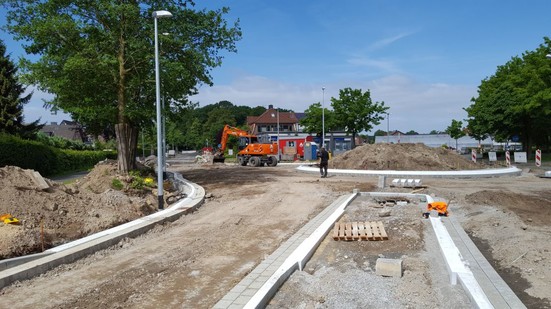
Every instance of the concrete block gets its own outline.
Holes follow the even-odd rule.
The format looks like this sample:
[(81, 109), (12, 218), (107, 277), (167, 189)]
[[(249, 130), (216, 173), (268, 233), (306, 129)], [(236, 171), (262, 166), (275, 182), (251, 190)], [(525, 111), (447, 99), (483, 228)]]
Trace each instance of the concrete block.
[(381, 276), (398, 277), (402, 277), (402, 260), (400, 259), (396, 259), (378, 258), (376, 262), (376, 274)]
[(49, 189), (50, 187), (49, 185), (40, 174), (39, 172), (31, 170), (25, 170), (26, 174), (30, 177), (38, 188), (39, 189), (43, 191), (45, 191)]
[(380, 177), (379, 175), (378, 182), (378, 188), (385, 188), (386, 184), (386, 176), (382, 175)]
[(392, 186), (396, 187), (400, 186), (400, 179), (393, 179), (392, 182)]

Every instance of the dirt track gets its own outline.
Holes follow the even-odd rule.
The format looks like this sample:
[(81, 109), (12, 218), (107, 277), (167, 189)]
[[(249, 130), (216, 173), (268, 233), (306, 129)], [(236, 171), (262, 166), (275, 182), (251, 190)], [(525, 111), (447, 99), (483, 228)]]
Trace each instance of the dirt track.
[[(75, 263), (57, 268), (40, 277), (13, 285), (0, 291), (1, 299), (18, 300), (9, 304), (9, 308), (209, 308), (286, 239), (338, 196), (355, 188), (361, 191), (374, 191), (377, 179), (373, 178), (334, 176), (323, 180), (314, 175), (296, 172), (293, 168), (279, 166), (275, 168), (211, 167), (192, 166), (179, 169), (184, 177), (203, 186), (211, 196), (198, 211), (166, 226), (159, 227), (136, 239), (127, 240), (115, 247), (102, 251)], [(551, 221), (549, 194), (549, 181), (529, 174), (521, 177), (472, 180), (425, 180), (427, 192), (454, 201), (450, 210), (486, 249), (515, 291), (529, 308), (550, 308), (551, 272), (549, 225)], [(348, 243), (325, 242), (305, 269), (308, 274), (320, 277), (305, 279), (292, 277), (272, 302), (273, 307), (331, 307), (329, 291), (323, 278), (336, 278), (326, 269), (347, 266), (353, 276), (372, 276), (373, 259), (380, 254), (406, 256), (404, 278), (384, 283), (387, 289), (397, 288), (404, 298), (395, 304), (399, 307), (427, 307), (445, 305), (463, 300), (460, 291), (448, 290), (458, 295), (446, 300), (446, 291), (436, 292), (447, 276), (442, 270), (431, 267), (431, 259), (441, 259), (439, 255), (427, 255), (428, 244), (423, 221), (411, 209), (408, 217), (393, 216), (391, 220), (407, 220), (409, 227), (392, 230), (395, 235), (410, 235), (408, 242), (393, 241), (391, 251), (381, 242), (374, 246), (362, 242)], [(356, 303), (347, 302), (348, 306), (361, 307), (362, 289), (353, 290), (345, 298), (358, 299)], [(302, 293), (312, 281), (319, 286), (315, 294)], [(524, 205), (511, 196), (522, 196), (521, 201), (533, 201)], [(497, 201), (494, 196), (505, 196), (504, 192), (513, 195)], [(418, 274), (425, 274), (422, 282), (416, 281)], [(532, 212), (536, 204), (544, 207)], [(391, 298), (396, 295), (380, 293)], [(407, 288), (418, 285), (417, 290)]]

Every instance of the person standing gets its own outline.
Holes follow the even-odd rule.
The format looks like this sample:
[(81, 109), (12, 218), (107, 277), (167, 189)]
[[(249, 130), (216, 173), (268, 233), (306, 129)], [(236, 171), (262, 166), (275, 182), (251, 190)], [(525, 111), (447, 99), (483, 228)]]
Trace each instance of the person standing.
[(326, 151), (324, 147), (321, 147), (319, 155), (320, 159), (320, 170), (321, 178), (326, 178), (327, 176), (328, 163), (329, 157), (329, 153)]

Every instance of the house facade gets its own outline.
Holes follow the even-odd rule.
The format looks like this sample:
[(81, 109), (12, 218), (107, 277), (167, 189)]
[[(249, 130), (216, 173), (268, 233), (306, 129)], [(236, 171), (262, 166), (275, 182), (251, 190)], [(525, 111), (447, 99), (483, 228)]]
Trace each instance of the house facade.
[(61, 123), (53, 122), (44, 126), (40, 131), (41, 132), (49, 136), (55, 136), (64, 138), (70, 140), (85, 142), (87, 139), (86, 135), (83, 130), (82, 126), (81, 126), (74, 121), (63, 120)]
[(265, 133), (269, 134), (278, 132), (278, 124), (280, 133), (301, 132), (301, 129), (299, 125), (299, 120), (294, 112), (279, 112), (279, 110), (273, 108), (273, 105), (269, 105), (268, 109), (260, 116), (247, 116), (247, 123), (251, 133), (256, 135)]

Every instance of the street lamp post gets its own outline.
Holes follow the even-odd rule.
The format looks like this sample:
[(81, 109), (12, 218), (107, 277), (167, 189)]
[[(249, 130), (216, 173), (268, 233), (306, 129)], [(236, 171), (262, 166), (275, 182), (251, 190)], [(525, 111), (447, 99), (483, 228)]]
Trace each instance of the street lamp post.
[(156, 90), (156, 118), (157, 140), (157, 173), (158, 209), (164, 209), (163, 188), (164, 190), (163, 181), (163, 155), (164, 157), (162, 146), (162, 128), (161, 113), (160, 90), (159, 61), (158, 35), (157, 22), (157, 18), (168, 18), (173, 17), (171, 13), (164, 10), (154, 11), (152, 15), (154, 20), (155, 60), (155, 68)]
[(391, 114), (387, 113), (386, 112), (387, 116), (387, 143), (390, 144), (390, 139), (389, 135), (390, 137), (389, 124), (389, 115)]
[[(162, 154), (163, 154), (162, 158), (163, 180), (166, 179), (166, 165), (167, 159), (166, 154), (167, 156), (166, 137), (166, 126), (165, 105), (165, 100), (166, 94), (162, 96), (161, 101), (161, 112), (162, 128), (161, 132), (162, 136)], [(159, 42), (159, 53), (162, 53), (162, 38)], [(170, 34), (167, 32), (162, 33), (163, 36), (167, 36)], [(161, 83), (159, 88), (163, 88)]]
[(325, 123), (324, 116), (324, 95), (325, 87), (322, 87), (322, 136), (321, 145), (323, 148), (324, 144), (325, 134), (325, 130), (324, 121)]
[(280, 145), (280, 131), (279, 114), (279, 108), (277, 108), (277, 140), (278, 158), (277, 158), (279, 162), (281, 160)]

